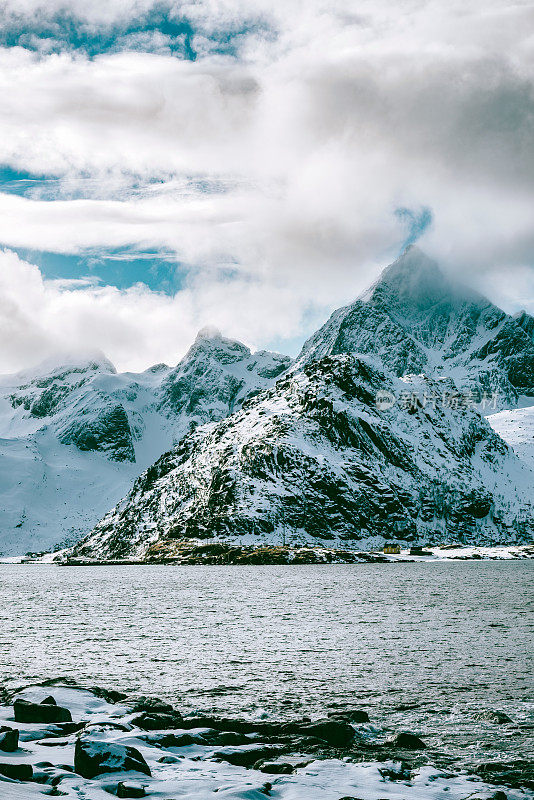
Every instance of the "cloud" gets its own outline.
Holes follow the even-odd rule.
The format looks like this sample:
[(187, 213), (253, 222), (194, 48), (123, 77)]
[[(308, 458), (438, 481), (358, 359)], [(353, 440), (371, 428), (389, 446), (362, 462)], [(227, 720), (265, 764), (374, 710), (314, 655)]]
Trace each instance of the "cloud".
[[(82, 4), (69, 0), (9, 0), (2, 5), (12, 27), (29, 19), (62, 35), (57, 15), (66, 14), (84, 31), (117, 32), (111, 51), (91, 57), (71, 44), (59, 53), (13, 47), (0, 49), (0, 161), (16, 169), (57, 179), (25, 196), (0, 193), (0, 242), (9, 247), (77, 253), (131, 248), (170, 251), (185, 271), (184, 289), (174, 298), (159, 297), (137, 287), (119, 295), (109, 286), (70, 290), (44, 283), (42, 291), (89, 317), (116, 303), (123, 330), (130, 330), (129, 307), (150, 317), (152, 304), (182, 320), (166, 324), (164, 334), (175, 337), (177, 351), (201, 324), (227, 322), (235, 335), (263, 345), (274, 336), (302, 335), (310, 323), (309, 308), (326, 310), (349, 300), (370, 281), (406, 240), (418, 236), (423, 246), (454, 270), (479, 274), (505, 304), (510, 297), (494, 274), (524, 282), (533, 265), (534, 151), (534, 42), (529, 35), (534, 18), (531, 4), (491, 0), (400, 2), (394, 7), (383, 1), (311, 0), (305, 4), (290, 0), (203, 0), (190, 4), (121, 0)], [(160, 11), (167, 20), (186, 21), (196, 61), (170, 54)], [(163, 335), (149, 346), (132, 348), (150, 361), (170, 357)], [(118, 359), (129, 363), (120, 332), (101, 324)], [(52, 337), (59, 323), (53, 313), (43, 324)], [(100, 337), (97, 323), (86, 326), (86, 337)], [(22, 295), (18, 314), (26, 314)]]
[[(174, 365), (190, 346), (200, 327), (213, 323), (231, 337), (246, 333), (247, 342), (254, 346), (265, 337), (292, 336), (298, 332), (298, 322), (295, 318), (293, 293), (283, 288), (238, 279), (229, 284), (220, 278), (207, 283), (191, 284), (174, 297), (150, 290), (141, 283), (122, 291), (87, 279), (71, 281), (44, 280), (38, 267), (21, 259), (11, 250), (0, 251), (0, 373), (8, 373), (33, 364), (57, 352), (85, 352), (96, 348), (106, 353), (120, 370), (141, 370), (159, 360)], [(258, 316), (258, 308), (263, 308), (265, 316)]]

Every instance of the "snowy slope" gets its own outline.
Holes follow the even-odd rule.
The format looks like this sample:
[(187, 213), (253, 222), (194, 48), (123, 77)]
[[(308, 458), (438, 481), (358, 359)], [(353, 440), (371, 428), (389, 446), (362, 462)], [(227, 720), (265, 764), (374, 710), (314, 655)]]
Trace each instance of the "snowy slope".
[(534, 406), (504, 411), (488, 416), (488, 421), (496, 432), (512, 447), (518, 456), (534, 470)]
[(225, 339), (216, 331), (202, 331), (190, 350), (174, 370), (160, 364), (140, 374), (117, 374), (112, 364), (99, 353), (81, 358), (62, 357), (60, 364), (51, 360), (34, 369), (0, 379), (0, 553), (7, 555), (42, 550), (68, 539), (72, 542), (88, 531), (106, 511), (126, 493), (136, 477), (194, 426), (226, 416), (247, 397), (268, 386), (291, 363), (287, 357), (263, 351), (254, 354), (241, 343)]
[(302, 364), (327, 355), (349, 352), (373, 355), (384, 368), (398, 376), (423, 373), (429, 376), (452, 378), (458, 388), (473, 395), (472, 399), (478, 401), (486, 395), (489, 403), (500, 409), (515, 407), (522, 395), (528, 395), (534, 405), (534, 319), (525, 313), (512, 317), (473, 291), (449, 280), (434, 262), (413, 245), (395, 262), (384, 271), (377, 282), (351, 305), (336, 311), (326, 323), (304, 345), (296, 364)]
[(342, 543), (357, 548), (380, 545), (385, 539), (492, 543), (530, 540), (533, 522), (530, 500), (534, 476), (474, 409), (377, 407), (376, 394), (383, 390), (398, 394), (406, 388), (420, 392), (436, 390), (433, 381), (419, 377), (401, 379), (382, 373), (371, 361), (349, 355), (337, 355), (306, 364), (303, 369), (284, 376), (271, 389), (245, 403), (242, 409), (219, 423), (199, 427), (137, 480), (130, 494), (98, 524), (92, 534), (76, 546), (72, 555), (88, 558), (137, 558), (163, 551), (172, 552), (172, 540), (187, 538), (211, 539), (215, 536), (243, 543), (281, 540), (284, 530), (290, 543)]

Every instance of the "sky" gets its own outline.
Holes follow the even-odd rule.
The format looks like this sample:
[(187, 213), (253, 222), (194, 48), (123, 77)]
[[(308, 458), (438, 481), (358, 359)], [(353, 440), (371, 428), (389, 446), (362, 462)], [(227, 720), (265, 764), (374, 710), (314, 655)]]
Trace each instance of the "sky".
[(508, 312), (534, 308), (534, 4), (527, 0), (197, 0), (0, 0), (0, 373), (23, 369), (57, 351), (102, 350), (120, 370), (141, 370), (159, 361), (175, 365), (203, 326), (212, 325), (255, 348), (268, 347), (292, 354), (333, 309), (354, 299), (407, 244), (416, 242), (447, 269), (468, 278)]

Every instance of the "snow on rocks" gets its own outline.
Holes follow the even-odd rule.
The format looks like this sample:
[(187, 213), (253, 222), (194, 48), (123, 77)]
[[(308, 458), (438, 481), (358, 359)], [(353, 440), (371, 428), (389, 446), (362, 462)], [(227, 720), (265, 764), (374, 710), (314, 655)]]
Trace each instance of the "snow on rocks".
[[(24, 693), (50, 695), (63, 704), (67, 695), (72, 702), (72, 713), (85, 728), (58, 739), (50, 736), (47, 728), (38, 728), (39, 723), (14, 723), (22, 734), (36, 729), (40, 736), (24, 738), (16, 752), (3, 754), (0, 760), (0, 797), (4, 800), (30, 800), (45, 796), (60, 796), (82, 800), (104, 800), (110, 797), (146, 797), (155, 800), (210, 800), (214, 795), (231, 800), (264, 800), (265, 796), (281, 800), (338, 800), (349, 797), (364, 800), (464, 800), (468, 797), (488, 799), (503, 790), (508, 800), (528, 800), (534, 793), (517, 785), (513, 788), (485, 783), (476, 776), (443, 771), (430, 763), (429, 750), (410, 752), (405, 733), (399, 734), (398, 741), (363, 743), (353, 727), (351, 735), (338, 736), (340, 721), (330, 719), (285, 724), (264, 721), (211, 719), (219, 729), (193, 726), (200, 720), (185, 717), (175, 731), (145, 734), (135, 726), (136, 707), (140, 704), (157, 709), (158, 702), (124, 698), (113, 704), (90, 690), (56, 684), (26, 688)], [(220, 735), (237, 733), (226, 728), (241, 730), (239, 743), (220, 749)], [(0, 720), (9, 720), (14, 714), (12, 706), (0, 706)], [(100, 727), (90, 727), (97, 719)], [(182, 717), (173, 709), (178, 722)]]
[(113, 743), (98, 741), (91, 739), (79, 738), (76, 742), (74, 754), (74, 771), (83, 777), (90, 779), (102, 774), (117, 772), (140, 772), (150, 776), (150, 769), (142, 755), (136, 748)]
[(100, 354), (92, 354), (86, 358), (62, 357), (61, 363), (48, 361), (38, 367), (10, 376), (0, 376), (0, 513), (3, 524), (0, 533), (0, 554), (11, 555), (43, 551), (67, 539), (70, 544), (86, 532), (126, 493), (136, 477), (164, 452), (168, 450), (193, 426), (223, 418), (238, 408), (246, 398), (268, 387), (292, 363), (288, 357), (266, 351), (252, 352), (243, 344), (223, 337), (215, 331), (205, 331), (173, 370), (161, 364), (138, 374), (131, 373), (117, 374), (112, 364)]
[(342, 354), (303, 364), (302, 371), (287, 373), (270, 389), (245, 403), (239, 411), (218, 423), (202, 426), (184, 437), (178, 446), (160, 459), (136, 481), (130, 493), (71, 552), (72, 559), (157, 559), (171, 553), (176, 544), (201, 540), (208, 546), (278, 544), (287, 536), (293, 546), (328, 546), (357, 550), (369, 549), (368, 542), (461, 542), (465, 544), (492, 544), (530, 541), (534, 524), (532, 508), (532, 474), (473, 408), (379, 408), (376, 403), (377, 392), (386, 390), (393, 395), (417, 386), (421, 393), (437, 391), (436, 382), (422, 377), (401, 380), (381, 371), (368, 358)]

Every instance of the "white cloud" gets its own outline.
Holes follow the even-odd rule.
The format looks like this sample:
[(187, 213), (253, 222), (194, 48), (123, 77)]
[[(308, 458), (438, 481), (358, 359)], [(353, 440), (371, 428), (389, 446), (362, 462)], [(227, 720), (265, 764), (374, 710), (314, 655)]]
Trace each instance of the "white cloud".
[[(524, 276), (533, 266), (534, 160), (534, 41), (529, 35), (534, 19), (532, 4), (490, 0), (464, 0), (388, 3), (383, 0), (310, 0), (306, 4), (276, 0), (205, 0), (189, 4), (167, 3), (169, 17), (186, 14), (195, 24), (202, 57), (193, 63), (168, 56), (161, 38), (161, 53), (124, 52), (88, 59), (81, 53), (52, 55), (15, 48), (0, 50), (0, 161), (31, 172), (53, 174), (60, 178), (54, 201), (0, 194), (0, 243), (70, 253), (118, 247), (163, 248), (193, 268), (187, 287), (172, 301), (136, 288), (125, 294), (104, 286), (75, 291), (43, 284), (43, 292), (89, 319), (116, 303), (121, 327), (101, 325), (110, 343), (97, 345), (128, 363), (122, 331), (130, 328), (129, 307), (150, 317), (152, 304), (177, 319), (142, 349), (130, 330), (136, 362), (141, 352), (148, 362), (171, 357), (163, 336), (175, 336), (178, 351), (200, 323), (213, 322), (250, 341), (263, 342), (276, 335), (295, 335), (303, 312), (313, 303), (329, 307), (350, 300), (397, 250), (407, 232), (394, 212), (397, 207), (432, 209), (434, 223), (421, 242), (433, 254), (462, 271), (468, 270)], [(119, 0), (81, 4), (72, 0), (10, 0), (4, 4), (7, 14), (45, 19), (65, 8), (93, 29), (149, 13), (154, 3)], [(227, 28), (248, 30), (238, 39), (239, 59), (214, 55), (212, 33)], [(54, 313), (41, 323), (53, 338), (59, 325)], [(100, 337), (99, 324), (85, 326), (85, 337)], [(222, 280), (219, 267), (231, 264), (234, 277)], [(499, 301), (499, 281), (491, 280)], [(18, 314), (27, 314), (22, 297)], [(132, 46), (143, 46), (141, 33)]]
[(0, 253), (0, 373), (16, 371), (58, 352), (100, 349), (122, 370), (141, 370), (159, 360), (174, 365), (190, 346), (200, 327), (213, 323), (231, 337), (246, 333), (247, 342), (255, 346), (265, 337), (291, 336), (298, 332), (298, 322), (295, 318), (293, 293), (281, 287), (270, 287), (244, 280), (236, 280), (231, 283), (215, 279), (209, 283), (192, 284), (174, 297), (152, 291), (142, 284), (123, 290), (86, 281), (45, 281), (38, 267), (20, 259), (15, 253), (5, 250)]

